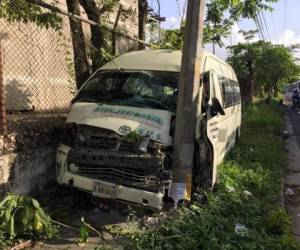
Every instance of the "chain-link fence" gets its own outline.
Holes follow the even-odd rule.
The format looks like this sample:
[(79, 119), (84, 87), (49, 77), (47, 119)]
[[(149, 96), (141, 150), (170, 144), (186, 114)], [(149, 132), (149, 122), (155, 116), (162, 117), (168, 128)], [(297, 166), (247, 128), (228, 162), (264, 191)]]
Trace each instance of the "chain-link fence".
[[(7, 33), (7, 39), (2, 43), (3, 66), (2, 64), (5, 99), (5, 105), (8, 134), (13, 136), (12, 141), (17, 140), (20, 147), (32, 147), (56, 142), (57, 138), (55, 138), (56, 130), (60, 128), (67, 114), (71, 101), (74, 96), (76, 89), (75, 84), (72, 41), (68, 16), (59, 14), (63, 21), (61, 30), (57, 31), (50, 28), (42, 28), (32, 23), (10, 23), (3, 19), (0, 19), (0, 33)], [(121, 53), (127, 50), (129, 45), (131, 51), (137, 46), (137, 41), (123, 37), (119, 33), (117, 37), (118, 49)], [(83, 29), (87, 43), (90, 41), (90, 23), (82, 22)], [(126, 26), (131, 30), (127, 34), (137, 33), (136, 24), (132, 23)], [(124, 22), (123, 27), (119, 29), (124, 31)]]
[(69, 28), (67, 24), (68, 19), (65, 17), (61, 32), (50, 29), (41, 28), (32, 23), (10, 23), (0, 18), (1, 32), (7, 34), (6, 40), (2, 43), (3, 65), (3, 76), (5, 104), (8, 134), (17, 134), (20, 143), (24, 144), (25, 137), (28, 138), (28, 145), (36, 145), (49, 143), (49, 133), (53, 128), (61, 125), (67, 112), (70, 102), (74, 95), (75, 91), (74, 78), (71, 67), (72, 49), (70, 42), (70, 35)]
[[(30, 120), (25, 118), (30, 114), (44, 117), (49, 119), (54, 122), (53, 115), (61, 115), (65, 113), (70, 101), (74, 94), (74, 80), (72, 75), (68, 68), (68, 59), (67, 57), (70, 53), (71, 46), (67, 44), (70, 39), (62, 36), (52, 29), (46, 29), (40, 28), (33, 24), (27, 24), (21, 23), (15, 24), (11, 24), (1, 20), (1, 30), (9, 35), (3, 46), (4, 58), (3, 63), (3, 67), (5, 91), (5, 99), (6, 109), (10, 117), (21, 117), (22, 126)], [(18, 119), (14, 120), (9, 119), (9, 130), (11, 131), (17, 128), (19, 125)], [(68, 34), (67, 27), (63, 26), (63, 33)]]

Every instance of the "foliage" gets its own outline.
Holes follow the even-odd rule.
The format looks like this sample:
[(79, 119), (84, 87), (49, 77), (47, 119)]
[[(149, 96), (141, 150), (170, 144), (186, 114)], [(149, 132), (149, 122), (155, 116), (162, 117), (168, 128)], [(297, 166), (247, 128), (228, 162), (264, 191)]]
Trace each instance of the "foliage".
[(153, 43), (152, 45), (153, 49), (165, 49), (182, 50), (183, 46), (183, 29), (166, 29), (168, 30), (163, 30), (162, 37), (162, 39), (158, 42)]
[(80, 230), (80, 238), (79, 243), (84, 244), (88, 242), (89, 235), (90, 233), (90, 229), (84, 221), (84, 218), (81, 218), (81, 222), (82, 222)]
[(55, 229), (53, 226), (49, 217), (43, 210), (39, 205), (38, 201), (27, 196), (20, 196), (9, 194), (0, 202), (0, 240), (11, 240), (28, 238), (32, 238), (36, 239), (46, 237), (51, 237), (55, 233)]
[(218, 43), (221, 47), (223, 44), (221, 38), (229, 35), (232, 25), (236, 22), (241, 18), (255, 18), (258, 13), (263, 10), (272, 10), (270, 4), (279, 1), (277, 0), (249, 0), (245, 1), (241, 0), (213, 0), (206, 3), (207, 13), (205, 21), (204, 40), (205, 43), (213, 42)]
[(266, 89), (270, 90), (271, 89), (277, 90), (279, 84), (287, 83), (291, 80), (299, 77), (300, 73), (300, 67), (296, 63), (294, 57), (289, 49), (282, 46), (276, 45), (270, 46), (265, 47), (257, 61), (256, 69), (257, 71), (257, 82), (261, 85), (265, 84)]
[(130, 142), (136, 142), (140, 141), (142, 137), (135, 131), (132, 131), (128, 133), (124, 136), (124, 140)]
[(243, 119), (242, 136), (239, 143), (229, 157), (220, 168), (219, 183), (213, 192), (199, 195), (198, 201), (193, 202), (189, 208), (182, 208), (173, 216), (156, 228), (142, 230), (131, 234), (127, 249), (250, 249), (273, 249), (290, 250), (299, 248), (290, 231), (290, 220), (285, 211), (280, 207), (279, 200), (281, 188), (281, 178), (285, 161), (282, 142), (277, 135), (282, 127), (283, 113), (277, 103), (268, 104), (260, 103), (246, 108)]
[(55, 13), (50, 11), (46, 11), (38, 5), (33, 4), (28, 1), (24, 0), (0, 0), (0, 18), (3, 18), (10, 22), (22, 22), (27, 23), (31, 22), (36, 24), (41, 27), (48, 28), (52, 28), (56, 30), (60, 30), (62, 22), (62, 18)]
[[(272, 10), (270, 4), (279, 1), (277, 0), (249, 0), (245, 1), (241, 0), (212, 0), (207, 2), (206, 7), (207, 10), (206, 15), (204, 33), (203, 43), (205, 44), (214, 42), (218, 44), (219, 46), (223, 46), (222, 38), (227, 37), (230, 33), (232, 26), (241, 18), (255, 18), (258, 12), (265, 10)], [(163, 32), (161, 41), (153, 44), (154, 48), (182, 49), (183, 43), (183, 26), (179, 29), (165, 30)]]
[(237, 44), (237, 45), (229, 47), (229, 56), (227, 60), (233, 67), (239, 79), (251, 79), (256, 83), (255, 89), (260, 90), (265, 90), (270, 94), (274, 89), (278, 88), (278, 85), (286, 83), (300, 76), (300, 69), (293, 56), (291, 49), (277, 45), (272, 45), (270, 42), (259, 41), (254, 43)]

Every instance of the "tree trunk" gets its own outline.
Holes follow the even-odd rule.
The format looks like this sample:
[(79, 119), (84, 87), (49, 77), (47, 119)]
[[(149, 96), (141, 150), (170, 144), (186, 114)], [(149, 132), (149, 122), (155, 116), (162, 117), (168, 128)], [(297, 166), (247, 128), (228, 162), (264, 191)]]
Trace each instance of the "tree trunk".
[[(145, 29), (147, 13), (147, 9), (148, 3), (147, 5), (147, 0), (138, 0), (138, 36), (139, 40), (145, 41)], [(145, 49), (145, 44), (139, 43), (139, 50), (141, 50)]]
[(253, 101), (254, 92), (255, 74), (253, 68), (253, 64), (252, 60), (251, 60), (247, 62), (247, 66), (249, 71), (249, 75), (247, 81), (246, 79), (245, 84), (244, 88), (245, 88), (243, 95), (244, 97), (244, 101), (247, 103), (252, 103)]
[[(104, 46), (104, 38), (103, 33), (100, 27), (94, 25), (90, 25), (91, 33), (91, 42), (92, 46), (93, 46), (91, 55), (92, 61), (92, 70), (94, 71), (99, 67), (100, 67), (103, 60), (102, 59), (101, 54), (101, 50)], [(100, 11), (95, 1), (96, 0), (80, 0), (80, 4), (84, 9), (89, 19), (100, 24), (101, 20), (100, 19)]]
[[(70, 27), (72, 40), (74, 59), (76, 82), (76, 83), (78, 90), (90, 75), (89, 68), (85, 46), (84, 36), (81, 23), (80, 21), (75, 19), (69, 18)], [(69, 0), (65, 1), (67, 2), (68, 11), (74, 14), (79, 15), (80, 15), (79, 2), (79, 0)]]
[(273, 94), (274, 92), (274, 97), (277, 97), (278, 95), (278, 83), (277, 80), (274, 84), (274, 91)]
[(118, 24), (121, 14), (122, 10), (122, 5), (120, 5), (117, 13), (113, 29), (112, 36), (112, 53), (114, 57), (116, 54), (116, 31)]

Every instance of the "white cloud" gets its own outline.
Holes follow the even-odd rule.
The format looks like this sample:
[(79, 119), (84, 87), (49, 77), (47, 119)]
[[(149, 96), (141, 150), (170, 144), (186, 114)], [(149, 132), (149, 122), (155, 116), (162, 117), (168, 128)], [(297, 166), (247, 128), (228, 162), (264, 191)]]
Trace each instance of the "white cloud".
[(242, 33), (240, 32), (241, 30), (238, 24), (239, 23), (234, 23), (234, 25), (233, 25), (230, 33), (228, 37), (223, 39), (223, 43), (225, 44), (225, 48), (227, 46), (235, 45), (239, 43), (254, 42), (259, 40), (258, 36), (256, 33), (253, 38), (249, 40), (246, 40)]
[(165, 28), (170, 29), (178, 28), (180, 27), (181, 17), (177, 16), (170, 16), (172, 17), (167, 17), (165, 22), (164, 22), (162, 26)]
[(274, 44), (282, 44), (286, 46), (289, 46), (295, 44), (300, 43), (300, 34), (296, 34), (293, 30), (289, 29), (285, 29), (283, 33), (279, 38), (280, 39), (274, 40), (276, 39), (272, 40), (273, 45)]

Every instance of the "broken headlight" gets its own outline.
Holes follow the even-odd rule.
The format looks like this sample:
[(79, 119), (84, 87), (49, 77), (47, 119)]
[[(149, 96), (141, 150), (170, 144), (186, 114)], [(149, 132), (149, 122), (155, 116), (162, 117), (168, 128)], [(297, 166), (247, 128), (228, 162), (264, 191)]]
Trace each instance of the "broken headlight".
[(75, 138), (76, 130), (76, 125), (73, 123), (65, 123), (63, 127), (62, 132), (60, 138), (60, 142), (68, 146), (73, 146)]
[(77, 164), (71, 163), (70, 163), (68, 167), (70, 172), (75, 173), (77, 173), (79, 170), (79, 166)]

